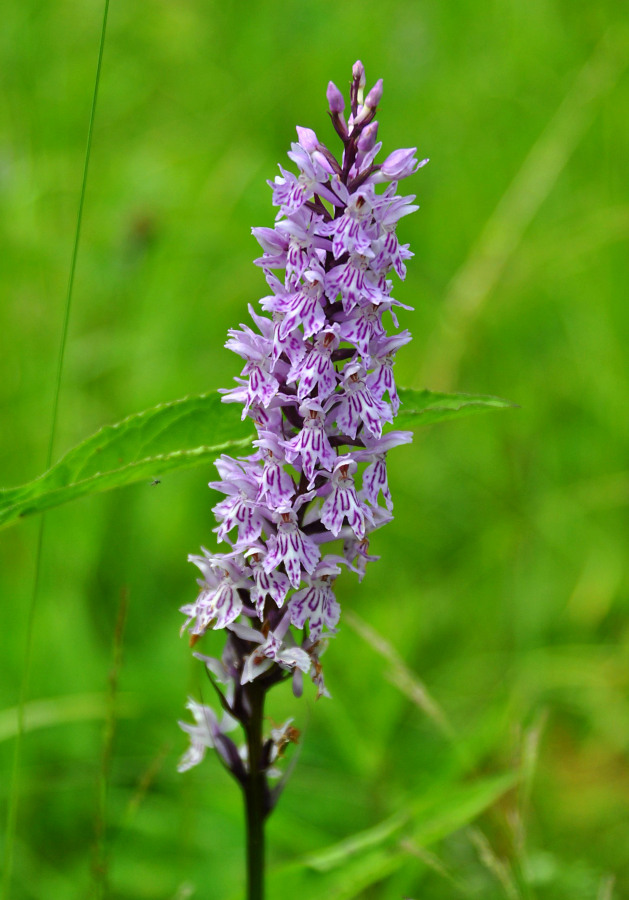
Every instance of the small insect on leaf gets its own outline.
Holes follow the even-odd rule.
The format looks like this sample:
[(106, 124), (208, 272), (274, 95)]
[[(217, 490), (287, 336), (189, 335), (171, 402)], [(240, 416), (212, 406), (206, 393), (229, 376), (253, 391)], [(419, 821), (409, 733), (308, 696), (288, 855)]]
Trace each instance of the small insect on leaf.
[(157, 479), (157, 478), (150, 482), (150, 486), (155, 486), (160, 484), (161, 483), (161, 479)]

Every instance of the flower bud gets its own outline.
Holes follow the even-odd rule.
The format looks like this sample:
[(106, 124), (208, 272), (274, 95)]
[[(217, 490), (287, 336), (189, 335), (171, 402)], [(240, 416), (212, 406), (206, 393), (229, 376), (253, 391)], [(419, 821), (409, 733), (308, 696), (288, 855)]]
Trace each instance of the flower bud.
[(369, 92), (366, 97), (364, 105), (368, 108), (374, 110), (376, 109), (382, 97), (383, 89), (383, 80), (380, 78)]
[(329, 110), (331, 114), (339, 113), (343, 112), (345, 106), (345, 102), (341, 92), (332, 81), (330, 81), (326, 93), (327, 98), (329, 105)]
[(378, 125), (378, 121), (373, 121), (365, 127), (360, 136), (357, 143), (358, 150), (362, 153), (368, 153), (375, 145), (377, 137)]
[(358, 88), (363, 89), (366, 83), (366, 79), (364, 66), (359, 59), (353, 66), (352, 71), (354, 81), (358, 81)]
[(425, 159), (418, 163), (415, 157), (416, 148), (406, 148), (397, 150), (390, 154), (383, 162), (380, 170), (381, 174), (390, 179), (395, 180), (407, 177), (415, 172), (429, 161)]

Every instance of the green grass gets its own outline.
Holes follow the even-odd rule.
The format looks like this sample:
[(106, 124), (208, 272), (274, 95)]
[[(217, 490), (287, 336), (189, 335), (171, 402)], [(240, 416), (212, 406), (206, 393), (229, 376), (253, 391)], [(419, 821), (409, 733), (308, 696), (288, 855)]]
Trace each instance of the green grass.
[[(629, 231), (627, 30), (622, 3), (555, 0), (470, 2), (319, 3), (211, 3), (138, 3), (111, 5), (59, 408), (57, 457), (104, 424), (167, 400), (228, 385), (239, 361), (222, 348), (226, 332), (266, 290), (249, 228), (273, 222), (268, 186), (300, 123), (333, 145), (323, 94), (329, 78), (344, 86), (352, 61), (361, 56), (369, 79), (385, 78), (379, 130), (386, 149), (415, 144), (432, 162), (412, 180), (422, 209), (400, 225), (416, 256), (395, 296), (416, 309), (402, 316), (415, 341), (399, 354), (398, 381), (409, 387), (499, 395), (521, 409), (429, 427), (390, 460), (396, 521), (373, 539), (381, 560), (360, 584), (345, 576), (339, 598), (350, 615), (324, 659), (333, 701), (296, 701), (280, 690), (270, 705), (276, 721), (293, 714), (304, 733), (302, 755), (270, 828), (270, 863), (278, 897), (293, 888), (300, 897), (445, 900), (454, 897), (595, 900), (629, 892), (626, 807), (629, 795), (628, 458)], [(186, 741), (176, 726), (189, 691), (208, 690), (178, 635), (180, 606), (192, 597), (195, 576), (185, 556), (212, 539), (210, 472), (201, 466), (47, 512), (29, 696), (23, 755), (12, 900), (85, 898), (92, 889), (112, 641), (122, 589), (128, 590), (129, 606), (119, 683), (121, 704), (108, 781), (105, 841), (112, 898), (168, 900), (187, 896), (237, 898), (243, 884), (241, 799), (215, 760), (181, 777), (174, 770)], [(5, 81), (0, 101), (0, 234), (4, 275), (0, 282), (0, 473), (3, 487), (28, 482), (45, 467), (56, 364), (78, 203), (103, 6), (74, 0), (61, 4), (10, 1), (3, 11), (0, 52)], [(14, 726), (39, 523), (34, 518), (0, 534), (0, 712), (0, 803), (8, 800)], [(496, 800), (487, 785), (507, 772), (520, 780)], [(362, 621), (386, 639), (394, 656), (374, 647)], [(343, 861), (325, 872), (311, 863), (337, 853)]]

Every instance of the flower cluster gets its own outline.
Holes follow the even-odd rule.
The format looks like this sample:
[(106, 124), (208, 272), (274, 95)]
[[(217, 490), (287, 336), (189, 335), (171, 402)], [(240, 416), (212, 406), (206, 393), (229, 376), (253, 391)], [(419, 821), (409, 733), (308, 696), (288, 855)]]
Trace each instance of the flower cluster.
[[(414, 197), (397, 195), (397, 182), (417, 171), (427, 160), (417, 162), (415, 149), (396, 150), (379, 164), (376, 112), (382, 93), (381, 79), (364, 97), (365, 70), (359, 61), (353, 66), (348, 119), (342, 94), (332, 82), (326, 90), (332, 122), (344, 148), (339, 162), (311, 129), (299, 127), (289, 155), (299, 174), (283, 169), (270, 185), (278, 212), (275, 226), (252, 229), (263, 251), (256, 263), (263, 269), (271, 293), (260, 301), (261, 313), (249, 306), (252, 324), (230, 330), (226, 346), (242, 357), (245, 365), (235, 387), (224, 392), (224, 402), (238, 403), (255, 423), (257, 434), (252, 455), (235, 459), (225, 455), (215, 462), (220, 479), (209, 484), (224, 497), (215, 506), (217, 540), (230, 549), (189, 557), (201, 572), (199, 596), (183, 609), (193, 645), (208, 629), (227, 629), (228, 641), (221, 661), (202, 656), (214, 681), (226, 686), (220, 697), (226, 711), (222, 725), (210, 709), (190, 701), (196, 725), (183, 725), (193, 743), (180, 768), (198, 763), (206, 747), (214, 746), (235, 774), (246, 765), (225, 733), (237, 720), (246, 726), (248, 711), (246, 686), (261, 680), (266, 686), (292, 676), (295, 693), (300, 693), (303, 674), (310, 674), (320, 694), (327, 694), (319, 658), (328, 638), (335, 634), (341, 611), (332, 587), (343, 566), (363, 575), (370, 556), (368, 534), (392, 518), (392, 501), (387, 482), (386, 455), (392, 447), (411, 441), (410, 432), (382, 430), (393, 421), (400, 405), (392, 370), (396, 352), (411, 339), (408, 331), (387, 332), (389, 320), (398, 330), (391, 272), (405, 278), (405, 262), (412, 254), (394, 233), (399, 219), (415, 210)], [(337, 552), (327, 552), (329, 543), (343, 541)], [(270, 746), (266, 753), (270, 763), (275, 756)]]

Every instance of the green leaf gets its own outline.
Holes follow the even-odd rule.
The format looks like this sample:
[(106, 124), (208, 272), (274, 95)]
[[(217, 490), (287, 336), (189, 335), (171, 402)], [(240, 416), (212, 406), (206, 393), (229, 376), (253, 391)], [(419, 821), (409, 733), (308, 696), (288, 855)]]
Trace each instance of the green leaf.
[[(240, 421), (240, 407), (222, 403), (218, 393), (190, 397), (164, 404), (131, 416), (112, 426), (106, 426), (65, 455), (47, 472), (25, 485), (0, 491), (0, 528), (28, 515), (41, 512), (82, 496), (157, 478), (168, 471), (210, 463), (222, 451), (247, 448), (251, 443), (253, 428), (250, 420)], [(499, 398), (483, 395), (445, 394), (404, 389), (399, 392), (403, 407), (395, 423), (395, 428), (411, 428), (490, 409), (502, 409), (515, 405)]]
[(399, 394), (402, 405), (394, 423), (395, 429), (413, 429), (418, 427), (477, 413), (500, 409), (514, 408), (518, 405), (495, 396), (458, 393), (445, 393), (433, 392), (426, 389), (422, 390), (400, 389)]
[(222, 451), (247, 448), (251, 443), (252, 423), (239, 421), (240, 407), (222, 403), (217, 392), (188, 398), (160, 405), (141, 413), (130, 416), (116, 425), (105, 427), (70, 451), (45, 473), (27, 485), (0, 491), (0, 527), (7, 525), (18, 518), (48, 509), (85, 495), (128, 485), (143, 480), (148, 482), (171, 470), (211, 463)]

